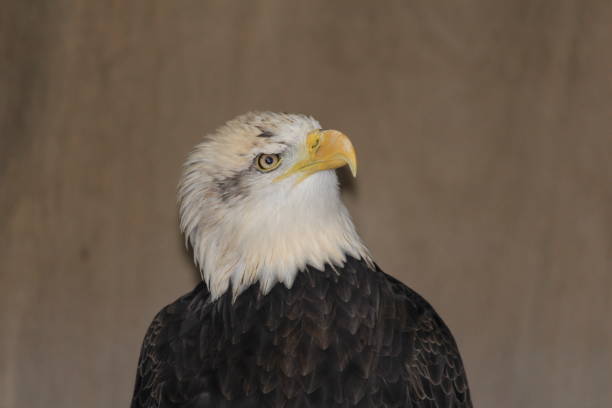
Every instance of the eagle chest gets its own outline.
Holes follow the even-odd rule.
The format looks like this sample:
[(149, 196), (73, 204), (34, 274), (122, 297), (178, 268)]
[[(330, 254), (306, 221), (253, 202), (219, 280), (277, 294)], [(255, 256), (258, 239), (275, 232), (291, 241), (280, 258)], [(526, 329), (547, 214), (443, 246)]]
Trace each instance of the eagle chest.
[(404, 365), (406, 345), (410, 343), (410, 330), (398, 323), (406, 320), (402, 314), (405, 308), (397, 307), (390, 286), (376, 279), (372, 272), (352, 269), (336, 271), (330, 269), (325, 271), (309, 270), (301, 274), (290, 289), (278, 284), (269, 294), (262, 295), (256, 285), (248, 289), (234, 300), (229, 296), (204, 305), (200, 314), (207, 317), (183, 334), (179, 342), (192, 345), (193, 372), (179, 377), (199, 379), (199, 384), (192, 384), (194, 395), (203, 393), (232, 401), (245, 400), (293, 400), (303, 398), (329, 406), (353, 406), (365, 398), (382, 398), (384, 393), (391, 393), (395, 399), (406, 391), (400, 384), (407, 375)]

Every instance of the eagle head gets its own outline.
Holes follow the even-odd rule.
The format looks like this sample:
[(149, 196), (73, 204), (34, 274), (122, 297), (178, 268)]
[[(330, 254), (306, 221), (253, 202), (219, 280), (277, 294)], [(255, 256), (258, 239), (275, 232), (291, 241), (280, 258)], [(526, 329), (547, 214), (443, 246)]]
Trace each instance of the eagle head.
[(325, 264), (341, 266), (348, 255), (371, 262), (368, 252), (356, 232), (347, 210), (341, 201), (335, 169), (345, 165), (356, 175), (357, 165), (355, 151), (348, 137), (336, 130), (322, 130), (318, 121), (306, 115), (265, 112), (251, 112), (233, 119), (205, 138), (188, 157), (179, 189), (180, 225), (186, 240), (193, 247), (194, 259), (214, 300), (231, 288), (234, 297), (247, 287), (259, 281), (262, 293), (266, 293), (279, 281), (290, 288), (297, 273), (308, 266), (323, 269)]

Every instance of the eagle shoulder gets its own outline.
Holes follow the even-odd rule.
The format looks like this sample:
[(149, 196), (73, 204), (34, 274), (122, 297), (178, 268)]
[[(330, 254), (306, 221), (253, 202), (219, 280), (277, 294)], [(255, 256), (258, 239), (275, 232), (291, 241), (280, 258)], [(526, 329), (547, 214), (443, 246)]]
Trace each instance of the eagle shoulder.
[(410, 333), (407, 343), (401, 346), (407, 350), (404, 360), (406, 374), (406, 381), (411, 407), (438, 407), (471, 408), (472, 404), (465, 371), (456, 342), (448, 327), (430, 304), (421, 296), (403, 283), (381, 271), (385, 276), (390, 286), (396, 302), (405, 313), (404, 321), (406, 325), (404, 329)]
[[(193, 345), (187, 340), (194, 337), (192, 332), (202, 329), (202, 320), (198, 314), (203, 312), (210, 296), (204, 284), (201, 283), (190, 292), (163, 308), (156, 315), (145, 334), (138, 363), (136, 379), (131, 408), (160, 407), (171, 405), (168, 400), (173, 400), (177, 402), (186, 396), (190, 379), (199, 377), (196, 375), (190, 375), (189, 370), (194, 370), (198, 368), (188, 362), (192, 359)], [(176, 367), (183, 367), (181, 372), (176, 372)]]

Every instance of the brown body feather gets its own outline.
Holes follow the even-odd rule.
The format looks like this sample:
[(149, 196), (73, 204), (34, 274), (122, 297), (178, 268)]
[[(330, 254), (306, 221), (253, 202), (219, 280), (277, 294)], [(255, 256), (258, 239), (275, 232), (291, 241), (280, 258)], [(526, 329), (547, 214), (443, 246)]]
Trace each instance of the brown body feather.
[(291, 289), (279, 283), (266, 295), (262, 295), (257, 283), (248, 288), (232, 303), (231, 290), (213, 302), (204, 284), (198, 285), (194, 290), (163, 309), (155, 318), (145, 337), (139, 362), (132, 408), (168, 407), (259, 407), (282, 408), (311, 407), (472, 407), (466, 377), (456, 344), (449, 330), (431, 306), (415, 292), (378, 269), (370, 269), (365, 262), (349, 258), (343, 267), (334, 269), (328, 266), (322, 271), (310, 268), (298, 274)]

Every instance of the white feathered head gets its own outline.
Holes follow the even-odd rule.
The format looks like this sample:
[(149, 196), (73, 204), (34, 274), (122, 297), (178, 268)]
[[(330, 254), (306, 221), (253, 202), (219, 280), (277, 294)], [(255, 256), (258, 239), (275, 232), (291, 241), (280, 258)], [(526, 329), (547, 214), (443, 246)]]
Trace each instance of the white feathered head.
[(196, 262), (213, 298), (217, 298), (231, 287), (236, 297), (244, 288), (258, 281), (263, 292), (267, 293), (275, 283), (281, 282), (290, 287), (297, 273), (308, 265), (320, 269), (327, 263), (340, 267), (348, 255), (371, 262), (369, 255), (356, 232), (347, 210), (340, 200), (337, 177), (334, 170), (347, 164), (356, 175), (356, 160), (355, 151), (348, 137), (335, 130), (321, 130), (320, 125), (314, 118), (302, 115), (265, 112), (254, 112), (240, 116), (230, 121), (206, 138), (189, 156), (179, 190), (180, 214), (180, 225), (187, 241), (192, 245)]

